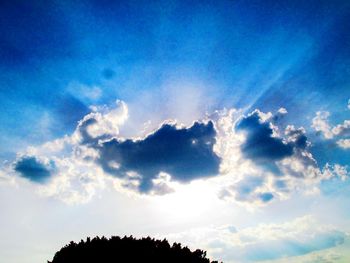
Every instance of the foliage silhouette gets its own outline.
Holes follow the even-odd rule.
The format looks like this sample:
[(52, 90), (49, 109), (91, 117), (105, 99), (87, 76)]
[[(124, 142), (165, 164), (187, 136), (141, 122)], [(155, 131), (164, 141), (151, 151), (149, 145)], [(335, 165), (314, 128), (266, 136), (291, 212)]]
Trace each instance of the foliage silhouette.
[(79, 243), (71, 242), (56, 253), (52, 261), (47, 263), (107, 263), (132, 262), (173, 263), (217, 263), (217, 261), (211, 261), (206, 258), (206, 252), (198, 249), (192, 252), (188, 247), (182, 247), (180, 243), (174, 243), (171, 247), (166, 239), (162, 240), (156, 240), (149, 237), (145, 238), (137, 239), (131, 236), (121, 238), (117, 236), (114, 236), (109, 239), (105, 237), (96, 237), (92, 239), (88, 237), (86, 241), (81, 240)]

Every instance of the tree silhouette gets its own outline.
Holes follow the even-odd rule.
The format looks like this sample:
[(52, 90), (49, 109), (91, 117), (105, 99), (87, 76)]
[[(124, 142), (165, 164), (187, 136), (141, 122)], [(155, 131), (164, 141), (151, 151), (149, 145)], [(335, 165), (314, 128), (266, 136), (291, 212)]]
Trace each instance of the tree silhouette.
[(137, 262), (166, 263), (217, 263), (217, 261), (210, 261), (206, 256), (206, 252), (198, 249), (192, 252), (188, 247), (184, 247), (179, 243), (175, 243), (171, 246), (166, 239), (162, 240), (153, 239), (149, 237), (145, 238), (137, 239), (132, 236), (128, 237), (126, 236), (122, 238), (114, 236), (109, 239), (103, 236), (104, 237), (96, 237), (92, 239), (88, 237), (85, 241), (81, 240), (79, 243), (71, 242), (56, 253), (52, 261), (47, 263), (117, 263), (126, 262), (130, 263)]

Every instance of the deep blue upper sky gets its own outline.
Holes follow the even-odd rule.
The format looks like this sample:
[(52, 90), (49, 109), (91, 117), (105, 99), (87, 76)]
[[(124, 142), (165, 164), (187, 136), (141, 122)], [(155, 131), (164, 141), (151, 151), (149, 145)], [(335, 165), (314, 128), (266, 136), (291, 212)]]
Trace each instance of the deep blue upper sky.
[[(347, 113), (345, 106), (350, 95), (349, 83), (350, 37), (348, 30), (350, 19), (349, 1), (161, 1), (32, 1), (2, 1), (0, 8), (0, 135), (3, 157), (14, 152), (25, 144), (36, 144), (70, 132), (76, 127), (76, 122), (89, 112), (88, 106), (92, 104), (108, 104), (117, 98), (127, 101), (146, 90), (154, 90), (155, 95), (160, 85), (169, 79), (198, 79), (215, 87), (212, 95), (218, 98), (217, 108), (228, 107), (268, 110), (275, 110), (282, 106), (288, 109), (290, 117), (296, 125), (308, 126), (316, 110), (329, 110), (335, 123), (342, 121)], [(69, 87), (71, 82), (103, 87), (102, 97), (95, 99), (83, 96)]]

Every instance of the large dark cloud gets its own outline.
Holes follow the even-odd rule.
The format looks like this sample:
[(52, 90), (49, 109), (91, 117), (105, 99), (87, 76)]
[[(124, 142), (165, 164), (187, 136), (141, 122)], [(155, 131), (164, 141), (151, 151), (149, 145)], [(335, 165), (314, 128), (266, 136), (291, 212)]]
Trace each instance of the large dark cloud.
[(127, 177), (127, 172), (133, 171), (137, 173), (141, 176), (135, 180), (139, 180), (139, 192), (149, 192), (153, 186), (152, 179), (156, 178), (161, 171), (171, 175), (172, 180), (183, 182), (187, 182), (197, 178), (207, 177), (217, 174), (219, 170), (220, 159), (213, 150), (213, 146), (216, 141), (215, 137), (216, 133), (212, 122), (205, 123), (195, 122), (192, 127), (178, 129), (174, 124), (165, 124), (156, 131), (145, 138), (140, 140), (129, 140), (122, 141), (115, 138), (94, 146), (100, 153), (99, 162), (105, 171), (119, 177)]
[(47, 181), (50, 177), (51, 175), (51, 170), (53, 165), (52, 163), (48, 166), (39, 161), (36, 157), (30, 156), (25, 156), (18, 160), (14, 165), (14, 170), (18, 172), (21, 176), (31, 181), (38, 183), (43, 183)]
[(293, 149), (294, 143), (284, 143), (282, 139), (276, 137), (272, 137), (273, 131), (274, 130), (270, 127), (270, 123), (261, 121), (259, 114), (256, 110), (250, 115), (242, 119), (236, 126), (236, 130), (241, 131), (245, 131), (247, 135), (245, 143), (241, 147), (243, 154), (248, 158), (252, 159), (256, 161), (277, 161), (289, 156), (293, 155)]

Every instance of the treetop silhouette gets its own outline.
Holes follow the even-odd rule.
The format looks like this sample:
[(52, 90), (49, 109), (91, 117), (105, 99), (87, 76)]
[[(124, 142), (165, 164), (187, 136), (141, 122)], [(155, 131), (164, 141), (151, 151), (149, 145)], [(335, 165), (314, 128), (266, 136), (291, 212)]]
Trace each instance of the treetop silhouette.
[(210, 261), (206, 256), (206, 252), (202, 250), (198, 249), (192, 252), (188, 247), (184, 247), (179, 243), (175, 243), (171, 246), (167, 240), (158, 240), (149, 237), (145, 238), (137, 239), (132, 236), (128, 237), (126, 236), (122, 237), (114, 236), (109, 239), (103, 236), (104, 237), (96, 237), (92, 239), (88, 237), (85, 241), (81, 240), (79, 243), (71, 242), (56, 253), (52, 261), (47, 263), (107, 263), (132, 262), (173, 263), (219, 263), (216, 261)]

